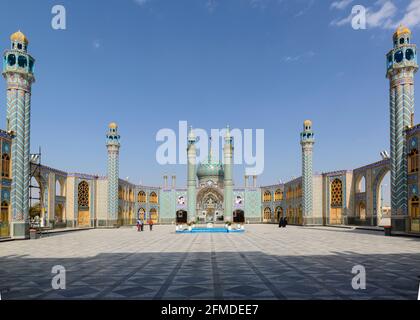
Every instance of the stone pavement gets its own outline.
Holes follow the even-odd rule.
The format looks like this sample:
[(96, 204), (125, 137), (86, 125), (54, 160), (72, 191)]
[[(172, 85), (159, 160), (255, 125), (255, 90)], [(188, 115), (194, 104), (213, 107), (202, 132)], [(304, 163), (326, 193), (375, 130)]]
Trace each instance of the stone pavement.
[[(417, 299), (420, 271), (420, 239), (403, 237), (384, 237), (381, 232), (328, 228), (306, 228), (290, 226), (280, 230), (276, 225), (250, 225), (245, 234), (175, 234), (173, 226), (155, 226), (154, 231), (137, 232), (132, 228), (111, 229), (103, 230), (99, 229), (51, 235), (38, 240), (4, 242), (0, 244), (0, 288), (3, 299), (413, 299)], [(352, 289), (351, 282), (354, 276), (351, 272), (354, 265), (364, 265), (367, 273), (367, 289), (357, 291)], [(63, 265), (66, 270), (66, 290), (53, 290), (51, 286), (53, 265)]]

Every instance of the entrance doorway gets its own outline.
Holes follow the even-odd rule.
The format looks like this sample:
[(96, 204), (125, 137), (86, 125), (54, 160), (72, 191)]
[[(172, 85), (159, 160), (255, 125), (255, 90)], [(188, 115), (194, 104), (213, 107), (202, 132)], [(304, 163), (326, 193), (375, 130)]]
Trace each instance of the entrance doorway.
[(335, 225), (342, 224), (342, 219), (343, 197), (343, 191), (342, 182), (341, 180), (337, 178), (331, 183), (330, 198), (330, 219), (329, 224)]
[(245, 223), (245, 215), (243, 210), (236, 210), (235, 212), (234, 210), (233, 217), (233, 222), (236, 223)]
[(78, 188), (78, 216), (77, 221), (78, 223), (78, 227), (90, 227), (91, 223), (90, 222), (90, 209), (89, 205), (90, 203), (90, 191), (89, 184), (85, 181), (83, 181), (79, 183)]
[(188, 216), (187, 211), (183, 210), (180, 210), (176, 212), (176, 223), (187, 223), (187, 220)]
[(0, 219), (0, 238), (2, 237), (6, 237), (10, 236), (9, 211), (9, 205), (7, 201), (3, 201), (1, 204)]

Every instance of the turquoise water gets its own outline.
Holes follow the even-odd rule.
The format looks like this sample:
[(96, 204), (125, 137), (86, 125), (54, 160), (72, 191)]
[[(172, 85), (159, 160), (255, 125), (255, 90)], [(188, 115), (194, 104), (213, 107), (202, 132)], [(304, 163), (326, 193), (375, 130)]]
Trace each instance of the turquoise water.
[(176, 231), (176, 233), (242, 233), (246, 231), (244, 230), (229, 230), (225, 228), (193, 228), (190, 232), (188, 229), (180, 231)]

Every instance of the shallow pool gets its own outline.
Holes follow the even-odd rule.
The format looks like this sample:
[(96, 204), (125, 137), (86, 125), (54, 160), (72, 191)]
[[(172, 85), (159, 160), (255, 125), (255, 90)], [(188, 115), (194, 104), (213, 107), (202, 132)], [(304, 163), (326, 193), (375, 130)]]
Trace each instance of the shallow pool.
[(246, 231), (244, 230), (229, 230), (225, 228), (193, 228), (191, 231), (187, 229), (183, 230), (179, 230), (175, 232), (177, 233), (242, 233)]

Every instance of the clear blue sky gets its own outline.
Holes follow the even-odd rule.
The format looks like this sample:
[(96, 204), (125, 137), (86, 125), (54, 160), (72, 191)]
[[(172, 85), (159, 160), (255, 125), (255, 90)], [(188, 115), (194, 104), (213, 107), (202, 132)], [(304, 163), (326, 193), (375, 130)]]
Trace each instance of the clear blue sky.
[[(177, 174), (179, 185), (185, 185), (186, 168), (182, 166), (159, 166), (155, 159), (156, 148), (155, 133), (162, 128), (177, 128), (179, 120), (186, 120), (196, 128), (223, 128), (226, 124), (238, 128), (265, 128), (265, 171), (259, 181), (263, 184), (272, 184), (301, 174), (299, 135), (303, 120), (312, 118), (317, 139), (314, 156), (314, 169), (319, 172), (355, 168), (380, 159), (379, 152), (389, 148), (388, 82), (385, 77), (385, 55), (392, 46), (393, 28), (388, 25), (405, 18), (412, 24), (415, 42), (418, 33), (417, 22), (410, 18), (409, 4), (418, 0), (362, 1), (369, 9), (368, 30), (354, 31), (349, 24), (341, 25), (338, 21), (351, 13), (351, 0), (337, 2), (321, 0), (149, 0), (63, 1), (3, 0), (0, 15), (0, 46), (9, 48), (9, 35), (20, 28), (30, 40), (29, 50), (36, 59), (36, 82), (33, 87), (31, 148), (35, 151), (39, 145), (43, 149), (43, 163), (69, 172), (106, 173), (105, 132), (110, 120), (118, 123), (122, 139), (120, 177), (151, 185), (161, 185), (163, 173)], [(67, 31), (58, 31), (51, 28), (51, 9), (54, 4), (63, 4), (67, 10)], [(0, 89), (1, 119), (5, 119), (6, 102), (4, 80)], [(243, 167), (236, 167), (235, 174), (237, 184), (242, 184)]]

